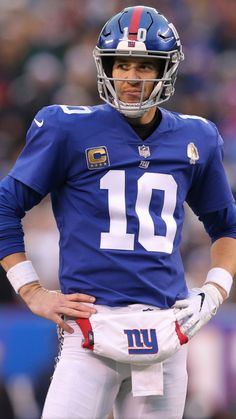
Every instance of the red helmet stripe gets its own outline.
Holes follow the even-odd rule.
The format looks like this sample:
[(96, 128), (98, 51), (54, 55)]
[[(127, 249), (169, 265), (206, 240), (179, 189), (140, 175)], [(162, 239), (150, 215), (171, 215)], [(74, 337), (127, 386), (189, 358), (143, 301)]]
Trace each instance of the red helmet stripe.
[(137, 6), (134, 11), (132, 16), (130, 25), (129, 30), (129, 37), (127, 37), (131, 40), (137, 40), (137, 34), (141, 17), (144, 7), (142, 6)]

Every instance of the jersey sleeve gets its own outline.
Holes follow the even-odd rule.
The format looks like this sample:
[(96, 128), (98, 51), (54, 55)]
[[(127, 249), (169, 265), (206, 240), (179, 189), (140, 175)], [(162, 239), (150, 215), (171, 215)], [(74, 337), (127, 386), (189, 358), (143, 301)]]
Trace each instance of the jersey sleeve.
[(216, 142), (205, 165), (195, 178), (193, 185), (188, 194), (186, 201), (195, 213), (199, 216), (203, 214), (220, 210), (229, 206), (234, 200), (223, 164), (223, 141), (217, 130)]
[(1, 259), (10, 254), (21, 252), (25, 252), (24, 241), (24, 233), (22, 227), (21, 220), (24, 216), (26, 211), (30, 209), (41, 201), (42, 196), (22, 183), (14, 179), (9, 175), (0, 182), (0, 259)]
[(31, 125), (26, 138), (26, 144), (9, 175), (18, 180), (34, 190), (43, 196), (61, 186), (65, 180), (66, 176), (66, 170), (68, 154), (66, 150), (66, 134), (63, 130), (63, 125), (57, 118), (58, 106), (50, 106), (39, 111)]
[(227, 207), (222, 209), (214, 212), (203, 214), (198, 218), (202, 221), (204, 225), (205, 229), (209, 235), (212, 241), (213, 242), (223, 237), (230, 237), (236, 239), (236, 207), (234, 203), (232, 203)]

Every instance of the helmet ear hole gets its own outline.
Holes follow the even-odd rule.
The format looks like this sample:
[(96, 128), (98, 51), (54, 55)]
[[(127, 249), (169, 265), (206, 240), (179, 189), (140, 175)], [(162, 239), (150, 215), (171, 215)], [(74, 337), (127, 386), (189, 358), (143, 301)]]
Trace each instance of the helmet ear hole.
[(105, 73), (107, 77), (111, 78), (112, 76), (112, 70), (114, 62), (114, 57), (108, 56), (104, 56), (100, 59), (102, 59), (102, 65)]
[(157, 66), (156, 64), (157, 70), (157, 74), (158, 74), (157, 78), (161, 78), (163, 77), (166, 65), (166, 61), (161, 59), (158, 59), (157, 62)]

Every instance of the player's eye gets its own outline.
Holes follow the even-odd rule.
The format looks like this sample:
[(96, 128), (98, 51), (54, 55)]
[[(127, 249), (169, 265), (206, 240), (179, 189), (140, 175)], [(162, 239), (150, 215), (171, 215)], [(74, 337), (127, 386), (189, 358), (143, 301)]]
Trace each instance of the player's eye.
[(115, 64), (115, 68), (123, 70), (127, 70), (128, 68), (128, 64), (126, 63), (121, 63), (123, 62)]
[(155, 71), (156, 68), (155, 68), (154, 64), (150, 63), (143, 63), (141, 64), (140, 64), (139, 68), (141, 69), (139, 70), (148, 71)]

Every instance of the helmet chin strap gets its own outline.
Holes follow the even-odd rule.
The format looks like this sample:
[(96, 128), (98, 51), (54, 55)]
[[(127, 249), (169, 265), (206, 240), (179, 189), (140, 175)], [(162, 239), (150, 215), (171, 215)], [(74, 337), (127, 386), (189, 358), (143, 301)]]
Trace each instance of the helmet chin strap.
[(116, 109), (125, 116), (131, 118), (141, 118), (147, 111), (147, 109), (137, 109), (140, 105), (139, 103), (135, 103), (131, 105), (129, 103), (123, 102), (119, 100), (115, 100), (114, 103), (116, 105)]

